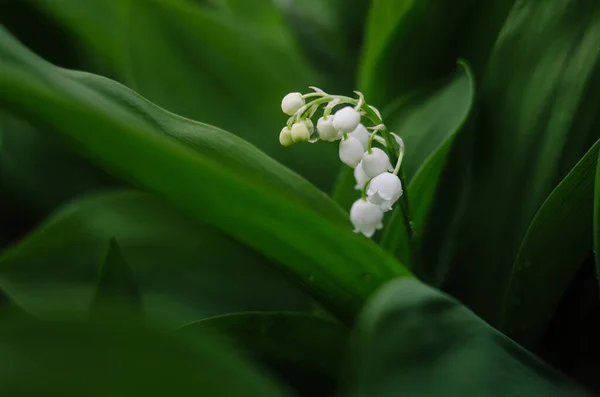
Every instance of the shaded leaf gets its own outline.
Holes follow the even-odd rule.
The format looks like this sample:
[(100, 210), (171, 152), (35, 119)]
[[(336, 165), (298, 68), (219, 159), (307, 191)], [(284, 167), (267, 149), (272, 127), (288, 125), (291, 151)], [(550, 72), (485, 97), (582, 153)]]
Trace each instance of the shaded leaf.
[(121, 290), (136, 292), (128, 279), (133, 279), (143, 302), (145, 314), (177, 326), (198, 319), (241, 310), (311, 310), (313, 302), (270, 266), (269, 261), (228, 238), (212, 228), (198, 224), (179, 211), (148, 194), (134, 191), (116, 191), (89, 196), (71, 203), (63, 208), (16, 245), (0, 256), (0, 288), (13, 300), (35, 315), (44, 316), (57, 312), (67, 312), (85, 316), (97, 292), (98, 265), (106, 256), (106, 243), (112, 238), (117, 239), (131, 272), (122, 282), (113, 278), (101, 281), (101, 291), (105, 292), (106, 282), (125, 284)]
[(592, 230), (589, 219), (593, 216), (594, 185), (600, 140), (587, 153), (547, 198), (533, 220), (522, 243), (514, 264), (508, 290), (504, 302), (503, 330), (511, 337), (523, 343), (532, 343), (538, 338), (554, 314), (563, 295), (591, 250), (592, 244)]
[(101, 265), (98, 277), (96, 291), (91, 304), (91, 310), (92, 314), (104, 311), (106, 307), (113, 308), (118, 306), (120, 310), (124, 310), (131, 314), (137, 314), (143, 310), (143, 304), (139, 289), (135, 279), (123, 254), (115, 238), (111, 238), (109, 242), (109, 246), (105, 257)]
[(184, 331), (199, 334), (216, 334), (229, 337), (238, 345), (259, 358), (275, 359), (304, 366), (308, 368), (317, 368), (333, 377), (337, 377), (347, 349), (348, 329), (342, 325), (333, 321), (306, 314), (289, 312), (246, 312), (225, 315), (194, 322), (185, 326)]
[(359, 320), (356, 337), (355, 380), (352, 384), (355, 388), (347, 394), (355, 396), (462, 396), (586, 396), (584, 392), (570, 381), (511, 340), (494, 329), (454, 299), (416, 280), (400, 279), (387, 284), (367, 304)]
[(21, 319), (11, 319), (4, 316), (0, 330), (0, 353), (4, 359), (0, 364), (0, 393), (7, 395), (31, 396), (35, 395), (54, 396), (121, 396), (142, 395), (146, 396), (185, 395), (221, 396), (228, 395), (261, 396), (280, 396), (289, 395), (282, 388), (262, 374), (247, 361), (225, 346), (210, 338), (192, 340), (116, 318), (109, 322), (94, 322), (67, 320), (44, 322)]

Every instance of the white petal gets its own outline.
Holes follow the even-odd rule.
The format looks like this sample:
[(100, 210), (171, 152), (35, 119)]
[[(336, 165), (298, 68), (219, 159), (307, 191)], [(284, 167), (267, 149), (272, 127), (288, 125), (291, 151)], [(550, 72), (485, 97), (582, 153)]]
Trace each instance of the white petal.
[(292, 125), (291, 130), (291, 135), (294, 142), (308, 142), (310, 135), (309, 129), (305, 123), (301, 121), (302, 122), (295, 123)]
[(282, 99), (281, 108), (284, 113), (289, 115), (293, 115), (306, 103), (301, 93), (297, 92), (293, 92), (288, 94)]
[(388, 155), (382, 150), (378, 148), (372, 148), (371, 153), (365, 152), (362, 159), (362, 166), (366, 175), (373, 178), (381, 174), (390, 170), (391, 164)]
[(348, 106), (341, 109), (336, 112), (333, 124), (336, 129), (346, 133), (352, 132), (358, 125), (360, 123), (361, 117), (357, 110), (350, 106)]
[(366, 174), (365, 173), (362, 166), (362, 163), (359, 163), (355, 169), (354, 171), (354, 175), (356, 182), (355, 189), (358, 190), (362, 190), (367, 182), (370, 180), (370, 177)]
[(352, 131), (352, 132), (347, 135), (350, 137), (352, 137), (359, 140), (363, 146), (365, 151), (367, 150), (368, 146), (368, 142), (370, 138), (370, 135), (367, 129), (364, 125), (360, 124)]
[(364, 151), (362, 144), (357, 140), (353, 138), (348, 138), (340, 142), (339, 150), (339, 154), (340, 160), (349, 166), (354, 168), (358, 165), (362, 158)]
[(319, 133), (319, 138), (326, 141), (333, 141), (337, 140), (341, 138), (341, 134), (337, 131), (333, 125), (334, 115), (329, 115), (326, 120), (322, 117), (318, 119), (317, 125), (317, 129)]

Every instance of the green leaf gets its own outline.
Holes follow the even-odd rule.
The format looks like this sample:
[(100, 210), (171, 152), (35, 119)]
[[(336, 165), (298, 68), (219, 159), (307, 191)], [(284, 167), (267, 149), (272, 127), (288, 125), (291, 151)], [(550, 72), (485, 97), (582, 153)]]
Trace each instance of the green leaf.
[(100, 269), (98, 279), (96, 291), (91, 304), (91, 311), (93, 314), (104, 311), (106, 307), (112, 308), (119, 307), (120, 310), (124, 310), (131, 314), (135, 314), (140, 313), (143, 309), (143, 304), (140, 292), (133, 274), (115, 238), (110, 238), (109, 247)]
[(355, 379), (348, 394), (352, 396), (490, 396), (583, 396), (587, 395), (573, 383), (505, 336), (500, 333), (454, 299), (416, 280), (400, 279), (388, 283), (369, 301), (359, 319), (355, 341), (354, 374), (348, 379)]
[[(447, 156), (453, 145), (456, 137), (466, 121), (472, 109), (475, 92), (473, 76), (467, 64), (460, 61), (458, 70), (450, 82), (432, 93), (427, 89), (392, 111), (386, 121), (393, 131), (403, 137), (407, 150), (406, 159), (403, 164), (407, 178), (410, 182), (407, 191), (410, 210), (410, 216), (419, 246), (419, 236), (424, 234), (428, 219), (446, 163)], [(412, 267), (419, 264), (413, 262), (414, 256), (419, 254), (408, 252), (411, 246), (410, 239), (401, 208), (397, 208), (385, 227), (381, 242), (383, 248), (399, 257), (402, 262)]]
[[(287, 119), (280, 111), (281, 98), (288, 92), (306, 90), (309, 85), (320, 85), (322, 79), (308, 64), (298, 51), (288, 26), (272, 0), (259, 0), (249, 3), (242, 1), (229, 2), (229, 7), (221, 10), (202, 7), (189, 1), (149, 0), (106, 1), (102, 0), (48, 2), (43, 0), (31, 0), (53, 15), (81, 41), (82, 52), (95, 55), (108, 66), (117, 79), (158, 105), (178, 114), (228, 130), (251, 142), (322, 186), (329, 187), (334, 176), (337, 160), (334, 145), (312, 145), (290, 150), (281, 147), (276, 137)], [(111, 33), (106, 33), (106, 24), (111, 24)], [(311, 162), (305, 161), (308, 156), (312, 158)]]
[(210, 396), (288, 396), (286, 391), (229, 348), (208, 337), (191, 340), (180, 334), (176, 335), (120, 319), (108, 322), (96, 322), (68, 320), (46, 322), (13, 319), (3, 316), (0, 331), (0, 355), (4, 358), (0, 364), (0, 394), (5, 395), (34, 396), (86, 396), (95, 397), (108, 396), (123, 397), (135, 395), (154, 396), (180, 396), (187, 395)]
[(123, 285), (121, 291), (131, 291), (128, 296), (136, 294), (130, 280), (134, 280), (144, 305), (144, 314), (177, 326), (202, 318), (243, 310), (311, 310), (313, 302), (272, 268), (267, 260), (209, 227), (198, 224), (185, 215), (149, 194), (132, 191), (118, 191), (92, 195), (71, 203), (55, 214), (23, 240), (0, 256), (0, 287), (11, 299), (31, 313), (45, 317), (56, 312), (67, 312), (85, 316), (98, 291), (98, 264), (104, 259), (109, 271), (121, 269), (114, 261), (116, 253), (113, 248), (106, 258), (106, 244), (112, 238), (117, 239), (132, 275), (104, 275), (100, 282), (100, 293), (107, 292), (109, 282)]
[(503, 330), (514, 339), (523, 343), (531, 344), (539, 337), (555, 313), (561, 299), (592, 247), (592, 229), (588, 223), (593, 215), (594, 187), (600, 142), (599, 140), (587, 153), (547, 198), (533, 220), (522, 243), (513, 268), (508, 290), (504, 302)]
[[(0, 119), (0, 126), (5, 129), (4, 145), (0, 149), (0, 186), (10, 194), (10, 200), (3, 207), (8, 216), (22, 215), (25, 211), (29, 216), (42, 217), (46, 216), (60, 205), (73, 197), (95, 189), (119, 185), (118, 181), (79, 156), (70, 152), (59, 140), (38, 131), (25, 121), (5, 114)], [(33, 219), (36, 224), (39, 219)], [(14, 210), (21, 207), (21, 211)]]
[(600, 13), (596, 5), (588, 2), (560, 2), (549, 4), (526, 0), (514, 7), (499, 36), (479, 92), (480, 113), (475, 126), (477, 133), (472, 171), (472, 189), (466, 205), (466, 215), (455, 238), (451, 268), (442, 286), (494, 325), (501, 321), (503, 303), (515, 258), (531, 222), (548, 195), (598, 138), (598, 121), (596, 108), (600, 95), (596, 88), (600, 80)]
[(0, 77), (0, 103), (40, 123), (48, 124), (78, 152), (130, 183), (157, 193), (198, 220), (214, 226), (278, 262), (282, 271), (291, 275), (335, 314), (346, 320), (352, 318), (366, 297), (382, 283), (394, 277), (411, 275), (404, 267), (363, 236), (352, 233), (347, 217), (325, 194), (248, 143), (221, 130), (176, 116), (163, 110), (116, 83), (93, 75), (65, 71), (45, 63), (25, 49), (5, 32), (0, 31), (0, 66), (6, 71)]
[(330, 320), (306, 314), (289, 312), (246, 312), (225, 315), (194, 322), (185, 326), (184, 331), (199, 334), (214, 334), (228, 336), (238, 345), (259, 358), (275, 359), (304, 366), (310, 369), (318, 369), (336, 378), (339, 374), (342, 363), (346, 352), (348, 340), (348, 329), (342, 325)]

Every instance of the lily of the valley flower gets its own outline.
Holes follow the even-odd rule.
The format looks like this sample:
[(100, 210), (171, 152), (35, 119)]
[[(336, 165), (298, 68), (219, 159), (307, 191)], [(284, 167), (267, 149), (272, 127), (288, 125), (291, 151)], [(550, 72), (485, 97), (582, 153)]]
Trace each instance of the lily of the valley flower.
[(319, 133), (319, 138), (325, 141), (334, 141), (340, 139), (342, 135), (333, 125), (334, 115), (329, 115), (326, 120), (324, 117), (319, 118), (317, 122), (317, 129)]
[(293, 115), (306, 103), (301, 93), (297, 92), (293, 92), (288, 94), (282, 99), (281, 108), (284, 113), (289, 115)]
[(364, 149), (360, 141), (351, 137), (346, 138), (348, 139), (342, 139), (339, 146), (339, 156), (341, 161), (346, 164), (352, 168), (354, 168), (358, 165), (362, 158), (364, 151)]
[(367, 193), (368, 201), (378, 206), (383, 211), (387, 211), (391, 210), (393, 205), (401, 196), (403, 192), (401, 181), (397, 175), (389, 172), (385, 172), (372, 179), (367, 188)]
[(294, 141), (292, 137), (291, 130), (291, 129), (286, 126), (281, 131), (279, 137), (280, 144), (285, 147), (289, 147), (289, 146), (293, 145)]
[(310, 132), (308, 127), (306, 123), (302, 122), (297, 122), (299, 123), (294, 123), (291, 128), (291, 136), (294, 142), (307, 142), (310, 138)]
[(352, 107), (348, 106), (337, 111), (334, 118), (333, 125), (336, 129), (345, 133), (349, 133), (356, 129), (360, 122), (361, 116), (359, 112)]
[(366, 128), (363, 124), (358, 124), (356, 128), (350, 133), (347, 136), (352, 137), (360, 141), (365, 151), (368, 149), (368, 143), (370, 138), (370, 134)]
[(385, 172), (393, 170), (388, 155), (382, 150), (378, 148), (372, 148), (370, 154), (368, 151), (364, 153), (361, 161), (363, 170), (367, 176), (373, 178)]
[(375, 232), (383, 227), (383, 223), (382, 223), (384, 214), (378, 206), (367, 201), (362, 198), (356, 201), (355, 201), (350, 210), (350, 219), (354, 227), (354, 231), (362, 233), (367, 237), (372, 237)]
[(356, 182), (355, 189), (358, 190), (363, 190), (363, 189), (366, 184), (371, 178), (365, 173), (363, 169), (362, 162), (357, 165), (357, 166), (354, 170), (354, 175)]

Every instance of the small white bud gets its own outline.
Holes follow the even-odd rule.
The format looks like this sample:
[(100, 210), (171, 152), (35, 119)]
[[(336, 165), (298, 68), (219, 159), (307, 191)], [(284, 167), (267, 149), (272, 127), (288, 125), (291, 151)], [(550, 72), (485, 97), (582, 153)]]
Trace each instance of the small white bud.
[(364, 151), (362, 144), (355, 138), (350, 138), (341, 140), (339, 147), (339, 156), (341, 161), (346, 164), (352, 168), (354, 168), (358, 165), (362, 158)]
[(361, 118), (359, 112), (352, 107), (348, 106), (336, 111), (334, 120), (333, 124), (336, 129), (346, 133), (350, 133), (351, 131), (355, 130), (360, 122)]
[(350, 137), (352, 137), (360, 141), (363, 146), (364, 150), (366, 151), (368, 147), (368, 143), (370, 138), (370, 135), (367, 129), (364, 125), (360, 124), (358, 124), (358, 125), (352, 132), (347, 135)]
[(376, 230), (383, 228), (383, 223), (382, 223), (384, 214), (378, 206), (366, 201), (361, 198), (353, 203), (350, 212), (350, 219), (354, 227), (354, 232), (358, 233), (359, 232), (363, 234), (367, 237), (372, 237)]
[(325, 141), (334, 141), (340, 139), (342, 135), (333, 126), (334, 115), (329, 115), (326, 120), (322, 117), (318, 119), (317, 125), (317, 129), (319, 133), (319, 138)]
[(308, 142), (310, 138), (310, 133), (308, 128), (306, 124), (302, 121), (299, 122), (295, 123), (294, 123), (291, 128), (291, 136), (294, 142), (298, 143), (299, 142)]
[(280, 144), (285, 147), (287, 147), (291, 146), (294, 142), (292, 138), (291, 129), (286, 126), (281, 131), (279, 137)]
[(393, 170), (391, 163), (387, 154), (382, 150), (378, 148), (372, 148), (372, 152), (370, 154), (368, 151), (364, 153), (361, 161), (363, 170), (364, 170), (365, 174), (372, 178), (373, 178), (385, 172)]
[(306, 103), (301, 93), (297, 92), (293, 92), (288, 94), (282, 99), (281, 108), (284, 113), (289, 115), (293, 115)]
[(387, 172), (380, 174), (371, 180), (367, 189), (368, 200), (372, 203), (378, 205), (382, 211), (386, 211), (391, 210), (393, 205), (401, 196), (403, 192), (401, 182), (397, 175)]
[(354, 171), (354, 175), (356, 182), (355, 189), (358, 190), (362, 190), (367, 182), (371, 179), (364, 171), (363, 169), (362, 162), (357, 165), (357, 166)]

